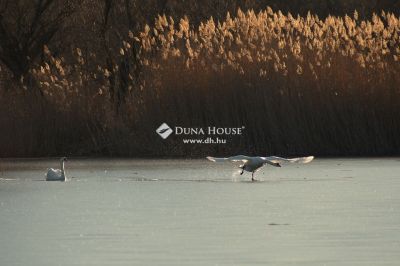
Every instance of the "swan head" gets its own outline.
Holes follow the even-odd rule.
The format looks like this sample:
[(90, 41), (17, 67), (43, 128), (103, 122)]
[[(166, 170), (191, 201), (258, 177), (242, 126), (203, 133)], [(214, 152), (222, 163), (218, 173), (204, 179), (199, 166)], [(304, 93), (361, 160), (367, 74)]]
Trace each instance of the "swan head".
[(59, 160), (62, 162), (63, 162), (67, 161), (67, 157), (63, 157)]
[(281, 167), (280, 163), (276, 163), (275, 166), (277, 167)]

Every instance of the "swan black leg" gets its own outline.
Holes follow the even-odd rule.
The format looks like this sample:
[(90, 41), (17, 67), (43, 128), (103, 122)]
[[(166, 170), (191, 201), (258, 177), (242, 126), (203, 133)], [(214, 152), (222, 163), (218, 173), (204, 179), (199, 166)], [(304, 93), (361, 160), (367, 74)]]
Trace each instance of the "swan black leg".
[(254, 172), (252, 172), (252, 179), (250, 180), (255, 181), (254, 176)]
[(242, 170), (240, 174), (241, 176), (244, 172), (244, 166), (239, 168), (243, 169)]

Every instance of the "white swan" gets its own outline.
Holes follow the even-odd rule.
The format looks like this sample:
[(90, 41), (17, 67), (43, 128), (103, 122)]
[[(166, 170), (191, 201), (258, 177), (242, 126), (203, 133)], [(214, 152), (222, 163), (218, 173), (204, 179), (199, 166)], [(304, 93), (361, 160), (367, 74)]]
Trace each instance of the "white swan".
[(67, 181), (67, 178), (65, 174), (64, 162), (68, 160), (67, 159), (66, 157), (62, 157), (60, 160), (61, 169), (57, 169), (49, 168), (46, 175), (46, 181)]
[(206, 158), (211, 161), (216, 162), (220, 162), (231, 161), (235, 162), (240, 161), (244, 163), (239, 166), (242, 170), (240, 174), (242, 175), (244, 171), (252, 172), (252, 181), (254, 181), (254, 173), (260, 168), (266, 164), (272, 165), (276, 167), (281, 167), (281, 163), (285, 162), (296, 163), (303, 163), (303, 164), (311, 162), (314, 158), (313, 156), (303, 157), (288, 159), (275, 156), (265, 157), (253, 157), (241, 155), (236, 155), (238, 156), (233, 156), (225, 158), (207, 157)]

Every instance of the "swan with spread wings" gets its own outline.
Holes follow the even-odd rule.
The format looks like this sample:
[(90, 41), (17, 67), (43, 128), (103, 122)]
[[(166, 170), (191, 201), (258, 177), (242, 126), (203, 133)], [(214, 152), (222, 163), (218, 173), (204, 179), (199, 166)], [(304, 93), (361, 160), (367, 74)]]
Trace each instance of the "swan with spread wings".
[(252, 172), (252, 181), (255, 181), (254, 176), (255, 172), (263, 166), (267, 164), (277, 167), (281, 167), (281, 163), (289, 162), (290, 163), (299, 163), (303, 164), (311, 162), (314, 158), (313, 156), (293, 158), (289, 159), (275, 156), (265, 157), (254, 157), (242, 155), (235, 156), (221, 158), (213, 157), (207, 157), (207, 159), (213, 162), (224, 162), (228, 161), (237, 162), (242, 162), (243, 164), (239, 166), (242, 170), (240, 174), (242, 175), (245, 171)]

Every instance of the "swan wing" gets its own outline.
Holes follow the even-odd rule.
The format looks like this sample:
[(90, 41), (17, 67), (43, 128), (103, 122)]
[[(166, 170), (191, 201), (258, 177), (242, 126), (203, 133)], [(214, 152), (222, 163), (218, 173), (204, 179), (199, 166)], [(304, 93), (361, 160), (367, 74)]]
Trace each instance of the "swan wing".
[(61, 180), (62, 178), (62, 171), (59, 169), (55, 169), (51, 168), (49, 169), (48, 170), (46, 176), (46, 180)]
[(61, 177), (62, 171), (59, 169), (53, 169), (51, 168), (52, 171), (58, 175), (60, 175)]
[(289, 162), (292, 163), (298, 163), (305, 164), (311, 162), (314, 158), (314, 156), (302, 157), (287, 159), (289, 158), (284, 158), (275, 156), (272, 156), (268, 157), (261, 157), (264, 161), (274, 163), (274, 164), (279, 163)]
[(215, 157), (210, 157), (212, 156), (205, 157), (209, 160), (213, 162), (220, 162), (231, 161), (236, 162), (240, 161), (243, 162), (247, 162), (250, 158), (250, 157), (242, 155), (236, 155), (238, 156), (224, 157), (219, 157), (221, 158)]

